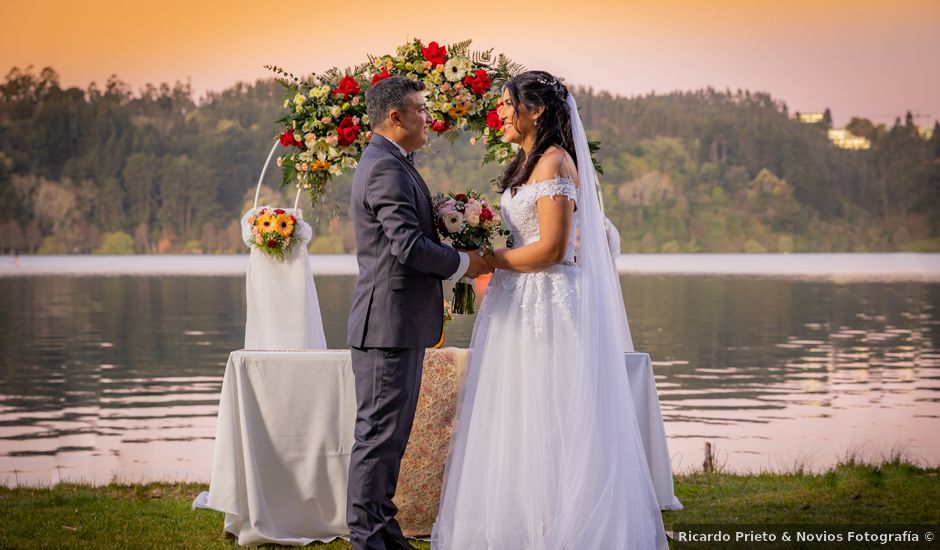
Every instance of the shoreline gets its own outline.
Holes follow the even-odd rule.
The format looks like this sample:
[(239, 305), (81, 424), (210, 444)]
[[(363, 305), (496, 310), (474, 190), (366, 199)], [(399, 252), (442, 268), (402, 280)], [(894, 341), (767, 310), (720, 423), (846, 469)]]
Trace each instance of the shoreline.
[[(700, 472), (674, 475), (676, 494), (685, 507), (680, 511), (663, 511), (662, 520), (668, 536), (675, 537), (675, 529), (721, 524), (732, 530), (735, 525), (841, 526), (878, 526), (887, 525), (934, 526), (940, 522), (940, 510), (931, 504), (940, 499), (940, 470), (911, 465), (902, 460), (873, 464), (845, 463), (820, 474), (790, 473), (745, 476), (718, 472)], [(232, 549), (232, 543), (223, 533), (223, 513), (192, 509), (192, 501), (200, 492), (208, 489), (208, 484), (160, 482), (136, 485), (114, 483), (98, 487), (69, 483), (52, 488), (0, 488), (0, 512), (6, 520), (0, 524), (0, 546), (75, 548), (104, 547), (188, 547)], [(313, 545), (324, 550), (345, 550), (351, 546), (341, 539)], [(428, 541), (419, 534), (410, 542), (421, 550), (429, 548)], [(836, 543), (837, 548), (853, 547)]]
[[(625, 275), (752, 277), (826, 281), (838, 283), (863, 282), (940, 282), (940, 253), (863, 253), (725, 254), (697, 253), (693, 254), (621, 254), (616, 261), (618, 272)], [(112, 256), (79, 255), (59, 256), (0, 256), (0, 278), (51, 276), (70, 276), (75, 277), (108, 276), (245, 276), (249, 254), (233, 255), (146, 255)], [(356, 257), (350, 254), (338, 255), (310, 255), (311, 270), (315, 276), (356, 276), (358, 271)]]

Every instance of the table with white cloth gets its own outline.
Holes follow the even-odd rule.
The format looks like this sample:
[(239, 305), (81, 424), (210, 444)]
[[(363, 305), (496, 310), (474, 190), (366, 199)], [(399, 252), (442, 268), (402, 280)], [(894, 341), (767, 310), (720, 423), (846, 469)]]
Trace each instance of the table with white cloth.
[[(345, 520), (347, 472), (353, 442), (356, 405), (354, 380), (349, 350), (287, 351), (261, 351), (239, 350), (230, 354), (223, 381), (209, 491), (199, 495), (192, 505), (225, 513), (224, 530), (237, 536), (239, 545), (273, 543), (303, 545), (349, 535)], [(399, 508), (398, 519), (406, 536), (427, 536), (437, 513), (448, 445), (452, 431), (459, 387), (470, 354), (467, 349), (445, 348), (426, 352), (418, 409), (412, 433), (403, 462), (395, 501)], [(677, 510), (683, 508), (673, 493), (672, 469), (649, 354), (627, 352), (625, 359), (639, 426), (655, 491), (662, 509)]]

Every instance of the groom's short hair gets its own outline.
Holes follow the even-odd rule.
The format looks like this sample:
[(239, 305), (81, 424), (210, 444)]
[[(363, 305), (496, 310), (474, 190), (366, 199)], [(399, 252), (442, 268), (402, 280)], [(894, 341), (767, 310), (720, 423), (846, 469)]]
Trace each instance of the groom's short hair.
[(366, 106), (370, 127), (374, 129), (380, 126), (387, 118), (391, 110), (407, 108), (405, 102), (409, 93), (422, 91), (426, 88), (422, 82), (408, 79), (403, 77), (395, 76), (381, 80), (366, 91)]

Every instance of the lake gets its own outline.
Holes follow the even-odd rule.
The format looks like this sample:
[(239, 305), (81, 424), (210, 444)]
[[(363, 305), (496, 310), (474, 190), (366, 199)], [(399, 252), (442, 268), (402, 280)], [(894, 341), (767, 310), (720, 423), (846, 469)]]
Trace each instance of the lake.
[[(850, 454), (876, 460), (899, 449), (916, 462), (940, 464), (940, 254), (906, 254), (766, 255), (629, 255), (618, 259), (627, 310), (637, 349), (652, 355), (674, 469), (683, 471), (701, 466), (705, 441), (716, 447), (718, 463), (733, 471), (788, 470), (800, 465), (821, 469)], [(220, 387), (227, 356), (243, 344), (245, 308), (244, 281), (245, 256), (222, 257), (0, 257), (0, 484), (47, 484), (63, 480), (208, 480)], [(345, 326), (353, 285), (354, 259), (342, 256), (312, 258), (329, 347), (344, 348)], [(473, 319), (462, 316), (448, 326), (447, 345), (467, 347)]]

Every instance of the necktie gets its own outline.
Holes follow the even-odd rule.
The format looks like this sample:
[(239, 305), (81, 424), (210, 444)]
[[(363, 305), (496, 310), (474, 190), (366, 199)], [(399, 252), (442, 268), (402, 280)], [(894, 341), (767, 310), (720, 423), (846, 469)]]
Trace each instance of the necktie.
[(412, 152), (413, 153), (408, 153), (405, 157), (406, 161), (413, 166), (414, 166), (414, 153)]

